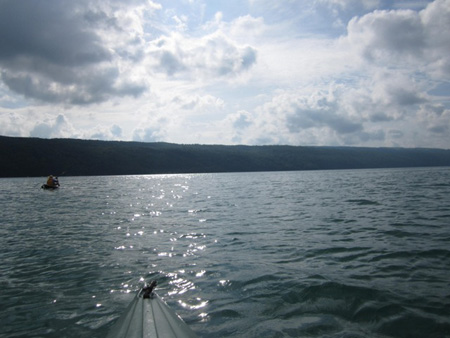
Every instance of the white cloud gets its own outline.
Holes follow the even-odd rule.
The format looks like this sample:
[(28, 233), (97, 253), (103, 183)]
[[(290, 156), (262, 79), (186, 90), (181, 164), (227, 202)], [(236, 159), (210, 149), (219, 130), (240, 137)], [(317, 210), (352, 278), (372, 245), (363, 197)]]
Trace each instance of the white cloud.
[(215, 33), (199, 38), (193, 38), (187, 37), (179, 33), (174, 33), (169, 36), (164, 36), (156, 40), (152, 41), (147, 51), (149, 58), (148, 62), (150, 70), (157, 73), (163, 73), (169, 76), (184, 78), (192, 80), (200, 77), (207, 80), (210, 77), (216, 78), (235, 76), (249, 69), (256, 61), (256, 52), (251, 46), (240, 46), (220, 33)]
[[(180, 143), (357, 145), (376, 146), (429, 146), (450, 147), (448, 132), (450, 128), (448, 84), (450, 69), (450, 0), (390, 2), (384, 0), (350, 1), (330, 0), (270, 2), (263, 0), (254, 0), (244, 3), (232, 0), (226, 4), (191, 1), (162, 2), (138, 0), (127, 1), (115, 0), (64, 2), (53, 0), (29, 2), (1, 0), (0, 8), (0, 134), (17, 136), (68, 137), (176, 142)], [(25, 26), (16, 18), (30, 17)]]
[(163, 139), (164, 133), (162, 133), (160, 127), (153, 128), (152, 127), (148, 127), (144, 128), (134, 129), (132, 140), (134, 141), (143, 142), (157, 142), (165, 140)]
[(280, 143), (321, 145), (329, 143), (338, 144), (351, 134), (357, 135), (363, 131), (362, 121), (352, 116), (345, 109), (345, 98), (341, 95), (339, 86), (325, 91), (312, 92), (308, 94), (303, 94), (299, 91), (284, 91), (280, 93), (270, 101), (258, 108), (258, 114), (253, 116), (253, 121), (246, 115), (246, 126), (249, 130), (249, 138), (265, 143)]
[(53, 120), (47, 119), (43, 121), (37, 122), (32, 130), (31, 129), (30, 136), (33, 137), (45, 138), (49, 138), (74, 137), (74, 129), (72, 125), (67, 121), (64, 115), (60, 114)]
[(98, 126), (90, 130), (84, 131), (81, 137), (84, 139), (108, 140), (120, 140), (122, 137), (122, 128), (117, 125), (113, 125), (109, 127), (105, 126)]
[(0, 116), (0, 135), (19, 136), (17, 137), (24, 136), (29, 136), (29, 130), (33, 127), (30, 124), (28, 119), (21, 114), (20, 114), (15, 110), (6, 109), (2, 109)]
[(450, 62), (448, 56), (450, 52), (450, 37), (446, 32), (450, 31), (450, 0), (437, 0), (428, 5), (424, 10), (417, 12), (410, 10), (392, 10), (376, 11), (351, 20), (348, 26), (348, 38), (350, 42), (366, 60), (379, 66), (401, 68), (406, 68), (409, 72), (420, 71), (439, 79), (450, 76)]

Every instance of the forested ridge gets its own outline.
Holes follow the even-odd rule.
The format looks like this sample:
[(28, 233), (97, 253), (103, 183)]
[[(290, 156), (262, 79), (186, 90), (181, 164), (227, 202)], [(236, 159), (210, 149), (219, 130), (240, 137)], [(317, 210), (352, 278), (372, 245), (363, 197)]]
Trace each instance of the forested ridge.
[(435, 166), (450, 166), (450, 150), (441, 149), (407, 148), (327, 147), (271, 145), (259, 146), (191, 145), (176, 144), (68, 139), (47, 139), (8, 137), (0, 136), (0, 177), (8, 177), (45, 176), (51, 174), (63, 176), (148, 174), (181, 173), (272, 171), (376, 168)]

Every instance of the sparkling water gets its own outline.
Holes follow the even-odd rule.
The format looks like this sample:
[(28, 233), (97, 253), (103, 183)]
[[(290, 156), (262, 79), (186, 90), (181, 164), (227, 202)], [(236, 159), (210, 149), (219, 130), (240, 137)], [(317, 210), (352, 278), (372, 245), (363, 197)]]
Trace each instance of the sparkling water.
[(402, 169), (250, 173), (88, 177), (60, 177), (61, 188), (53, 191), (39, 189), (46, 178), (0, 179), (1, 194), (0, 243), (0, 337), (104, 337), (145, 281), (158, 280), (157, 292), (191, 327), (200, 337), (450, 337), (450, 168)]

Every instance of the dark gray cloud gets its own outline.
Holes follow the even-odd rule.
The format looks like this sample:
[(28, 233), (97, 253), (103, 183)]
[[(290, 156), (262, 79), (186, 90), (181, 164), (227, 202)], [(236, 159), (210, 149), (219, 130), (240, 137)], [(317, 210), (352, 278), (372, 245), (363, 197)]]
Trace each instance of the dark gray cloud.
[(423, 95), (412, 88), (407, 88), (395, 87), (397, 88), (392, 88), (389, 92), (390, 97), (392, 102), (401, 106), (405, 106), (418, 104), (427, 102)]
[(160, 55), (160, 69), (165, 73), (170, 76), (174, 75), (174, 74), (185, 70), (186, 68), (183, 64), (181, 58), (174, 54), (174, 53), (167, 51), (163, 51)]
[(370, 115), (370, 121), (373, 122), (386, 122), (391, 121), (394, 119), (386, 114), (387, 113), (378, 112)]
[(439, 134), (448, 134), (449, 130), (449, 127), (446, 125), (439, 125), (431, 127), (429, 129), (432, 133)]
[[(169, 76), (182, 75), (191, 78), (200, 76), (204, 78), (229, 76), (233, 76), (247, 70), (256, 63), (256, 50), (248, 46), (238, 46), (235, 42), (220, 34), (212, 35), (205, 39), (190, 39), (177, 34), (166, 36), (146, 44), (144, 36), (138, 27), (145, 22), (140, 21), (136, 5), (149, 5), (144, 0), (127, 1), (107, 0), (94, 2), (85, 0), (74, 1), (64, 0), (36, 0), (30, 1), (0, 0), (0, 80), (13, 92), (42, 102), (81, 105), (104, 102), (114, 97), (132, 96), (137, 97), (147, 90), (150, 75), (155, 72), (163, 72)], [(149, 61), (146, 76), (139, 67), (146, 62), (146, 57)]]
[(107, 30), (113, 35), (121, 32), (115, 18), (90, 2), (83, 1), (47, 0), (19, 1), (11, 0), (0, 0), (0, 61), (1, 79), (10, 90), (28, 97), (47, 102), (59, 102), (73, 104), (86, 104), (104, 101), (113, 95), (138, 95), (146, 89), (140, 84), (120, 80), (119, 68), (114, 61), (115, 51), (108, 46), (101, 31)]
[(297, 132), (303, 129), (327, 127), (335, 131), (339, 134), (346, 134), (358, 132), (364, 129), (361, 123), (353, 121), (347, 117), (342, 115), (337, 111), (337, 107), (335, 103), (328, 103), (327, 105), (319, 108), (307, 109), (300, 107), (296, 109), (294, 114), (289, 114), (286, 119), (288, 130), (293, 133)]
[[(86, 20), (86, 16), (79, 13), (81, 8), (77, 8), (78, 2), (47, 0), (19, 1), (8, 0), (2, 0), (0, 4), (0, 59), (4, 61), (20, 58), (38, 58), (51, 64), (70, 66), (77, 66), (101, 62), (112, 58), (110, 53), (102, 44), (100, 38), (92, 28), (96, 25), (90, 20)], [(86, 15), (89, 10), (83, 10)]]
[(379, 130), (371, 132), (364, 131), (360, 131), (355, 133), (347, 134), (340, 135), (341, 141), (344, 145), (351, 146), (357, 144), (361, 144), (361, 142), (369, 142), (374, 141), (381, 142), (385, 141), (386, 137), (385, 133), (383, 130)]

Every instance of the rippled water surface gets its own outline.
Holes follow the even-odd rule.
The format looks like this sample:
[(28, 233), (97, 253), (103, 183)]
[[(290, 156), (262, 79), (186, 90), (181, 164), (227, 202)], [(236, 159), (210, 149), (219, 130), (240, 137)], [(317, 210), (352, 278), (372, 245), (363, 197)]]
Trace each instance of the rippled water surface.
[(156, 279), (159, 283), (158, 292), (180, 315), (200, 337), (450, 337), (450, 168), (407, 169), (137, 176), (93, 177), (59, 177), (62, 187), (55, 191), (40, 190), (45, 178), (0, 179), (1, 194), (0, 243), (0, 337), (104, 337), (145, 280)]

